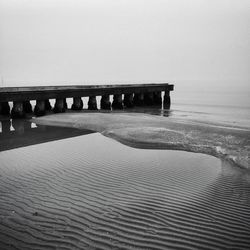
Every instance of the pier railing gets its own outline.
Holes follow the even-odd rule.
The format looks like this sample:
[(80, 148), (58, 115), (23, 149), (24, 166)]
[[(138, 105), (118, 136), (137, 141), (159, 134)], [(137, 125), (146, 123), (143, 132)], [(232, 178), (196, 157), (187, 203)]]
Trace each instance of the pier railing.
[[(8, 87), (0, 88), (0, 115), (8, 115), (11, 113), (12, 118), (17, 118), (24, 117), (26, 113), (30, 113), (34, 111), (35, 115), (39, 116), (43, 115), (48, 111), (52, 110), (56, 113), (65, 112), (67, 105), (66, 98), (73, 98), (73, 103), (70, 109), (77, 110), (81, 110), (83, 107), (82, 97), (88, 97), (88, 110), (97, 110), (97, 105), (96, 96), (101, 96), (100, 108), (105, 110), (129, 108), (136, 106), (149, 106), (156, 105), (160, 106), (164, 103), (165, 107), (170, 107), (170, 91), (172, 91), (174, 86), (172, 84), (162, 83), (160, 84), (137, 84), (115, 85), (82, 85), (60, 86), (45, 86), (23, 87)], [(52, 109), (49, 99), (55, 99), (55, 105)], [(36, 104), (34, 110), (32, 109), (31, 100), (35, 100)], [(9, 102), (13, 102), (13, 107), (10, 113)], [(110, 102), (110, 95), (113, 95), (113, 103)], [(162, 92), (164, 92), (164, 97), (162, 101)]]

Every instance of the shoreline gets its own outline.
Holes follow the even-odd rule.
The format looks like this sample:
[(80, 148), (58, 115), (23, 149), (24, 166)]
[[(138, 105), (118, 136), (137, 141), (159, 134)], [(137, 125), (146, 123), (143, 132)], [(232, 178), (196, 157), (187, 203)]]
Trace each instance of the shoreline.
[(32, 119), (33, 122), (41, 125), (45, 125), (67, 127), (82, 129), (90, 129), (120, 142), (126, 145), (137, 148), (166, 149), (181, 150), (191, 152), (203, 153), (217, 157), (237, 166), (248, 170), (250, 166), (250, 149), (249, 145), (250, 139), (249, 130), (224, 127), (206, 124), (200, 122), (179, 120), (171, 117), (171, 119), (164, 117), (139, 113), (120, 113), (82, 112), (80, 113), (73, 113), (50, 115)]

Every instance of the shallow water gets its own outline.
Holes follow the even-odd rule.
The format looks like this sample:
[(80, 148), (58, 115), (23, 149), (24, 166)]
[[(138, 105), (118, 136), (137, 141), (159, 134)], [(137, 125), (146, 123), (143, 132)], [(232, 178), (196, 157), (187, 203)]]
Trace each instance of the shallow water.
[(172, 115), (177, 118), (178, 117), (186, 119), (193, 119), (203, 121), (230, 125), (241, 126), (250, 128), (250, 97), (250, 89), (244, 91), (240, 90), (236, 91), (230, 91), (230, 89), (224, 89), (223, 91), (209, 90), (211, 91), (206, 90), (202, 91), (201, 90), (197, 90), (191, 86), (190, 90), (186, 90), (177, 89), (171, 93), (172, 99)]
[(241, 169), (230, 166), (216, 158), (202, 154), (164, 150), (148, 150), (131, 148), (97, 133), (39, 144), (0, 152), (0, 232), (0, 249), (7, 249), (180, 249), (248, 249), (250, 242), (250, 174)]

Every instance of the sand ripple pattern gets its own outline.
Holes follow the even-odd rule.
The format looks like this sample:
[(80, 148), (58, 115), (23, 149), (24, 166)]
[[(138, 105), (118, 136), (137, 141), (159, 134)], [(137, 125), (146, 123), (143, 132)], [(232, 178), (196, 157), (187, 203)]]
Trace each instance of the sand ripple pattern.
[(250, 243), (250, 178), (245, 170), (224, 166), (223, 162), (211, 156), (177, 151), (136, 149), (128, 147), (96, 133), (7, 151), (0, 153), (0, 249), (162, 249), (249, 249)]

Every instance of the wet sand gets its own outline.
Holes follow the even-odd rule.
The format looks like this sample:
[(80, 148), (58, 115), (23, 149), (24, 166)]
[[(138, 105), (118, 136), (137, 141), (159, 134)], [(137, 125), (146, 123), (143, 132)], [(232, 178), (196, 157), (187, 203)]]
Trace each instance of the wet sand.
[(188, 151), (193, 152), (203, 153), (215, 156), (232, 163), (238, 166), (246, 169), (250, 168), (250, 128), (240, 127), (235, 127), (219, 124), (211, 123), (207, 123), (200, 121), (184, 120), (153, 115), (134, 113), (104, 113), (100, 112), (90, 113), (74, 113), (51, 115), (34, 119), (35, 122), (42, 125), (52, 125), (83, 129), (90, 129), (101, 133), (106, 136), (110, 137), (126, 145), (139, 148), (166, 149), (171, 149)]
[(249, 249), (250, 241), (250, 177), (248, 171), (231, 165), (212, 156), (196, 153), (166, 150), (138, 149), (126, 146), (98, 133), (86, 135), (0, 152), (0, 249)]

